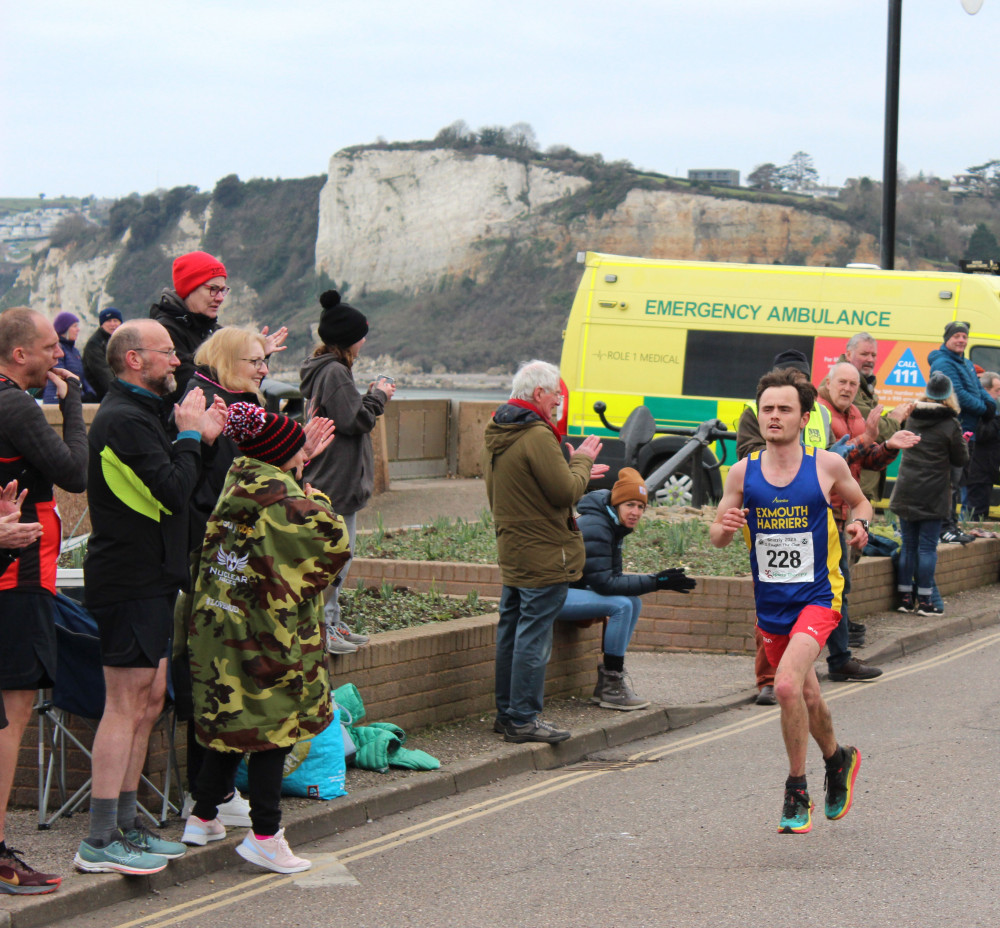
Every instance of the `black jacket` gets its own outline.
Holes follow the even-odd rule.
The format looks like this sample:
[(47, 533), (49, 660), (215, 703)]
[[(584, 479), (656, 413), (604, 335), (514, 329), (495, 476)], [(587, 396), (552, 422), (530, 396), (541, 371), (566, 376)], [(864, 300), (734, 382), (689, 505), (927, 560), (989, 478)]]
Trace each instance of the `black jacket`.
[(36, 592), (46, 589), (53, 593), (61, 533), (54, 511), (54, 485), (73, 493), (81, 493), (87, 489), (87, 432), (83, 417), (79, 384), (70, 380), (67, 395), (59, 403), (63, 418), (62, 437), (49, 425), (43, 412), (34, 399), (9, 378), (0, 376), (0, 487), (16, 478), (19, 490), (29, 491), (20, 513), (22, 522), (42, 522), (45, 527), (43, 537), (22, 550), (18, 569), (7, 574), (0, 586)]
[(181, 364), (174, 372), (178, 387), (172, 394), (164, 399), (171, 405), (180, 399), (186, 389), (188, 382), (195, 372), (194, 355), (202, 343), (221, 326), (216, 319), (203, 314), (191, 313), (175, 291), (165, 288), (159, 302), (150, 308), (150, 317), (164, 326), (168, 331)]
[(188, 547), (188, 507), (201, 471), (201, 442), (189, 437), (172, 443), (166, 427), (170, 407), (165, 400), (132, 390), (120, 380), (114, 380), (89, 430), (88, 496), (92, 529), (85, 564), (85, 598), (88, 608), (138, 599), (170, 595), (189, 586)]
[(84, 374), (99, 403), (106, 394), (114, 376), (107, 361), (107, 345), (111, 335), (99, 326), (86, 342), (82, 356)]
[(618, 521), (617, 514), (611, 504), (611, 491), (604, 489), (590, 492), (583, 496), (577, 505), (578, 513), (577, 523), (584, 539), (586, 558), (582, 579), (570, 585), (580, 588), (589, 588), (602, 595), (638, 596), (654, 591), (656, 587), (655, 576), (648, 574), (623, 574), (622, 547), (624, 538), (633, 532)]
[(945, 519), (953, 512), (951, 492), (951, 468), (966, 465), (969, 456), (968, 447), (962, 436), (962, 428), (956, 415), (949, 407), (938, 403), (918, 402), (903, 427), (918, 434), (921, 440), (918, 444), (903, 451), (899, 471), (890, 501), (890, 510), (906, 521), (923, 521)]
[[(189, 532), (189, 550), (200, 550), (203, 542), (207, 523), (222, 491), (230, 466), (239, 454), (239, 448), (233, 440), (221, 434), (211, 447), (203, 445), (203, 469), (191, 500)], [(211, 404), (215, 396), (220, 396), (228, 406), (235, 402), (242, 402), (260, 405), (258, 396), (254, 392), (235, 393), (228, 391), (219, 384), (215, 370), (200, 366), (187, 384), (184, 395), (196, 387), (201, 388), (204, 393), (207, 406)], [(171, 428), (171, 435), (176, 434), (176, 428)]]

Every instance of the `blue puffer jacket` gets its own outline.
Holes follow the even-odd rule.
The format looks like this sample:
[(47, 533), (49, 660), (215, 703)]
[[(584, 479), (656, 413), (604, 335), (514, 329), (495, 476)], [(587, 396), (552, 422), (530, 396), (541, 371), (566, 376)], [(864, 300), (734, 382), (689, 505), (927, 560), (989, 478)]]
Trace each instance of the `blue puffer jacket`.
[(988, 420), (996, 416), (996, 405), (993, 399), (981, 385), (972, 362), (961, 354), (951, 351), (943, 343), (940, 348), (933, 351), (928, 355), (931, 373), (940, 372), (948, 376), (952, 383), (956, 398), (961, 408), (960, 419), (963, 431), (971, 431), (976, 432), (981, 418)]
[(582, 579), (570, 585), (580, 588), (589, 588), (602, 595), (639, 596), (653, 591), (657, 588), (654, 576), (649, 574), (623, 574), (622, 549), (623, 539), (632, 532), (619, 522), (616, 510), (610, 505), (611, 491), (604, 489), (590, 492), (583, 496), (577, 505), (578, 513), (577, 523), (584, 539), (586, 558)]

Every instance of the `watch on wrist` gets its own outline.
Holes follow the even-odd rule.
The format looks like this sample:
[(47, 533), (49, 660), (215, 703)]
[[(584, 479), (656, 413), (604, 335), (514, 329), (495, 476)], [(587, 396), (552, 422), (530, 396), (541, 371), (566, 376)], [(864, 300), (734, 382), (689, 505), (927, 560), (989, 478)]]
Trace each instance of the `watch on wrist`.
[(861, 524), (865, 532), (868, 533), (869, 531), (869, 521), (865, 519), (861, 518), (854, 518), (849, 524), (856, 522)]

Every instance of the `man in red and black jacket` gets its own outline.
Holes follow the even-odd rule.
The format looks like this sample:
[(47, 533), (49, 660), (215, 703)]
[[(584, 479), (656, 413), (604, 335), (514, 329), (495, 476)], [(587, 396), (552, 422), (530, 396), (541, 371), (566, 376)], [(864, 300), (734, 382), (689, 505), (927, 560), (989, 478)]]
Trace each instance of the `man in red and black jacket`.
[[(87, 438), (82, 412), (80, 381), (56, 365), (63, 354), (53, 326), (42, 314), (24, 307), (9, 309), (0, 315), (0, 485), (15, 480), (27, 492), (20, 511), (23, 521), (42, 524), (42, 536), (23, 548), (17, 561), (9, 566), (0, 578), (0, 684), (9, 725), (0, 731), (0, 884), (3, 892), (36, 894), (55, 891), (60, 878), (34, 871), (3, 843), (5, 815), (23, 732), (29, 720), (37, 688), (50, 686), (55, 676), (55, 635), (53, 603), (61, 528), (54, 498), (54, 485), (74, 493), (86, 490)], [(44, 388), (50, 381), (55, 384), (63, 422), (63, 436), (61, 440), (28, 390)]]

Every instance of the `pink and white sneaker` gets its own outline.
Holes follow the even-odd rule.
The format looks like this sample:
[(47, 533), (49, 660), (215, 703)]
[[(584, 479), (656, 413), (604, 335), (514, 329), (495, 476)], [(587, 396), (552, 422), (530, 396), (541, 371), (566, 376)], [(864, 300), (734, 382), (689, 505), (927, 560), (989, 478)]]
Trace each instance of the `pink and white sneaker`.
[(216, 819), (206, 822), (192, 814), (188, 817), (181, 840), (185, 845), (203, 846), (210, 842), (222, 840), (226, 837), (226, 828)]
[(296, 857), (291, 850), (284, 836), (284, 829), (280, 829), (274, 836), (264, 839), (257, 838), (251, 830), (235, 850), (241, 857), (251, 863), (277, 873), (295, 873), (310, 869), (312, 865), (311, 861)]

